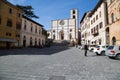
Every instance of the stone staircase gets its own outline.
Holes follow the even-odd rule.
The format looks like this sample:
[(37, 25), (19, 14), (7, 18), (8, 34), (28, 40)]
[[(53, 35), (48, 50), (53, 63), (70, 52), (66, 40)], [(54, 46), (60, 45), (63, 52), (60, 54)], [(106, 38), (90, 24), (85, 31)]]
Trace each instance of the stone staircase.
[(69, 45), (69, 41), (65, 40), (54, 40), (52, 45), (55, 46), (68, 46)]

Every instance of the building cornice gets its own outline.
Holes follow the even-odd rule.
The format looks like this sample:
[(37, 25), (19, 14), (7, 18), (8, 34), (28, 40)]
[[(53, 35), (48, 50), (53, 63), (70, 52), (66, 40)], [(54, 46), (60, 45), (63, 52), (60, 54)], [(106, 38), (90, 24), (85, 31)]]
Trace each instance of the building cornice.
[(23, 18), (28, 20), (42, 27), (45, 27), (43, 25), (27, 17), (23, 15)]

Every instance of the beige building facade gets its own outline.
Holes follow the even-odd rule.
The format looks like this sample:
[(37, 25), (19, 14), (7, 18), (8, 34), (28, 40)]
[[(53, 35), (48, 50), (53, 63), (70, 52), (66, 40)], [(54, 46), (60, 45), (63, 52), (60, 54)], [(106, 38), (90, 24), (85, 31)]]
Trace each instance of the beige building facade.
[(22, 25), (20, 37), (21, 39), (21, 44), (20, 45), (25, 47), (32, 46), (40, 46), (45, 44), (45, 37), (42, 33), (42, 31), (43, 25), (40, 24), (24, 16), (23, 15), (22, 21)]
[(109, 35), (110, 45), (120, 45), (120, 0), (107, 0), (108, 13), (109, 23), (108, 27), (109, 31)]
[(91, 44), (100, 45), (106, 45), (107, 44), (106, 41), (106, 32), (107, 18), (107, 2), (106, 4), (105, 0), (99, 0), (99, 1), (95, 7), (92, 11), (90, 17), (90, 23), (91, 33), (92, 37), (91, 35), (91, 42), (90, 40)]
[(91, 39), (90, 30), (91, 32), (90, 23), (90, 15), (91, 11), (86, 12), (83, 16), (81, 22), (80, 20), (81, 32), (81, 44), (89, 44)]

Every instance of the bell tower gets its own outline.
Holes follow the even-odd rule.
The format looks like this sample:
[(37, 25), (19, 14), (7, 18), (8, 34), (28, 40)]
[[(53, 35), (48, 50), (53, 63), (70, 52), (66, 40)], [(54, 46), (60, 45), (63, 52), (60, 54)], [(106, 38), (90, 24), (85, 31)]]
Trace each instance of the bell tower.
[(70, 12), (70, 18), (74, 19), (78, 19), (78, 10), (76, 9), (72, 9)]
[(78, 14), (78, 9), (71, 9), (70, 14), (70, 18), (75, 20), (75, 39), (77, 40), (75, 40), (78, 44), (78, 16), (79, 12)]

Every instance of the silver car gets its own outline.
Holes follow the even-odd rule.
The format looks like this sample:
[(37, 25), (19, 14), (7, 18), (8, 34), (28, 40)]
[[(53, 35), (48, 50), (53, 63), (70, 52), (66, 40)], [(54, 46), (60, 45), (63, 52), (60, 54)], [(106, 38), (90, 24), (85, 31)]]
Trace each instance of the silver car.
[(109, 46), (106, 51), (105, 53), (107, 57), (108, 56), (109, 58), (113, 58), (118, 59), (120, 60), (120, 46), (114, 45), (113, 46)]

